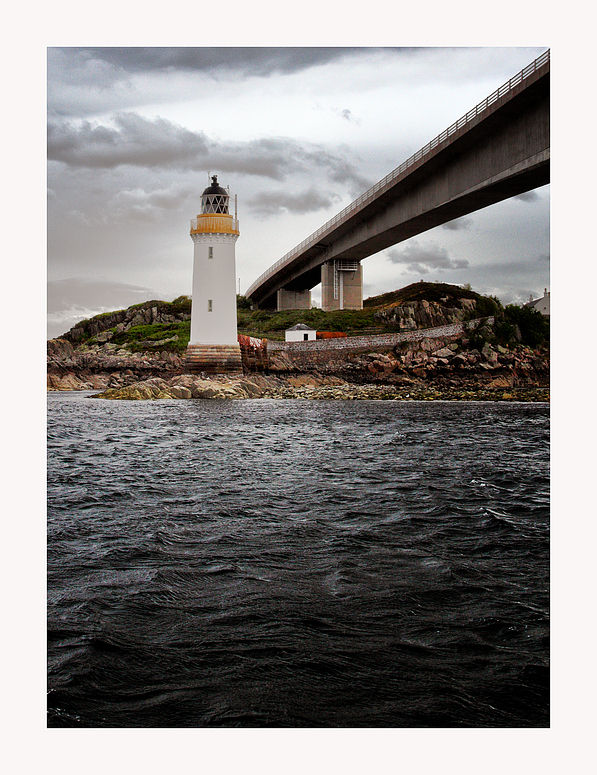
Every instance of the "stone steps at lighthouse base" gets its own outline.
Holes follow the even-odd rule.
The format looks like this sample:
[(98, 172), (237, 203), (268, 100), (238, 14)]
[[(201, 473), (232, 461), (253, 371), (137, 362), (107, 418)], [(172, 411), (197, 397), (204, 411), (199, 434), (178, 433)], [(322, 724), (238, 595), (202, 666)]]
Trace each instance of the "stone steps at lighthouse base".
[(203, 372), (207, 374), (238, 373), (243, 373), (240, 345), (219, 345), (189, 344), (186, 351), (185, 367), (187, 371), (196, 372)]

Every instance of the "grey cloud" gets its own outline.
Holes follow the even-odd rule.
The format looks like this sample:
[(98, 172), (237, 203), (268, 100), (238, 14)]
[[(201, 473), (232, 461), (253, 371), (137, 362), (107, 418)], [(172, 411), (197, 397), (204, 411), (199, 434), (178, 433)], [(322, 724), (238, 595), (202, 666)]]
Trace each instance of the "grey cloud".
[[(292, 74), (330, 63), (388, 55), (390, 61), (401, 56), (408, 56), (412, 49), (331, 47), (285, 48), (212, 48), (208, 47), (178, 48), (117, 47), (111, 48), (57, 48), (48, 48), (48, 101), (50, 114), (79, 116), (104, 113), (108, 109), (130, 109), (135, 106), (168, 101), (165, 79), (183, 77), (191, 89), (202, 83), (204, 88), (214, 82)], [(189, 98), (183, 92), (181, 99)]]
[(113, 168), (127, 165), (136, 167), (177, 169), (184, 171), (209, 169), (265, 177), (282, 182), (288, 174), (299, 172), (317, 176), (317, 170), (324, 170), (327, 178), (333, 182), (347, 186), (352, 194), (358, 195), (371, 184), (341, 152), (333, 153), (318, 145), (306, 145), (288, 138), (267, 138), (237, 143), (216, 143), (209, 140), (203, 132), (194, 132), (161, 118), (150, 120), (132, 112), (116, 114), (112, 120), (113, 126), (97, 125), (85, 120), (78, 125), (63, 120), (50, 122), (48, 132), (48, 158), (74, 167), (97, 168)]
[(525, 261), (512, 260), (495, 262), (490, 265), (479, 265), (472, 263), (462, 278), (462, 282), (469, 282), (476, 291), (484, 294), (497, 296), (503, 304), (516, 303), (523, 303), (529, 300), (529, 296), (532, 292), (535, 298), (542, 295), (544, 287), (549, 287), (549, 273), (547, 268), (532, 261)]
[(470, 263), (465, 259), (450, 259), (447, 249), (436, 245), (421, 245), (416, 241), (412, 241), (412, 243), (400, 249), (392, 249), (387, 252), (387, 257), (390, 262), (395, 264), (404, 265), (407, 271), (419, 274), (426, 274), (434, 270), (448, 270), (468, 268)]
[(464, 217), (446, 223), (442, 225), (442, 228), (453, 231), (466, 230), (470, 229), (473, 223), (472, 219)]
[(131, 74), (145, 74), (178, 71), (209, 74), (215, 77), (244, 75), (261, 77), (303, 71), (311, 67), (351, 58), (388, 54), (392, 61), (400, 60), (406, 64), (405, 78), (435, 78), (439, 80), (470, 80), (484, 74), (494, 78), (497, 69), (507, 78), (513, 75), (504, 56), (505, 49), (510, 54), (518, 52), (522, 68), (544, 51), (541, 46), (515, 49), (462, 47), (55, 47), (48, 50), (49, 74), (73, 79), (75, 70), (84, 70), (86, 78), (98, 83), (124, 78)]
[(540, 195), (534, 190), (525, 192), (514, 197), (516, 199), (526, 202), (533, 202), (540, 201), (541, 199)]
[(126, 76), (125, 72), (111, 63), (94, 56), (86, 49), (74, 49), (51, 47), (47, 50), (48, 87), (50, 96), (54, 87), (58, 86), (61, 90), (69, 86), (75, 87), (79, 89), (108, 88)]
[(253, 77), (266, 77), (293, 73), (347, 57), (365, 56), (370, 49), (348, 48), (183, 48), (164, 47), (65, 48), (48, 48), (48, 97), (49, 113), (57, 115), (86, 115), (105, 112), (107, 107), (125, 109), (156, 100), (168, 102), (164, 93), (155, 92), (156, 84), (170, 76), (189, 76), (193, 80), (202, 79), (203, 83)]
[(373, 185), (374, 181), (362, 175), (351, 161), (341, 152), (333, 153), (320, 146), (315, 145), (307, 147), (296, 144), (293, 153), (296, 162), (300, 165), (301, 169), (315, 176), (317, 175), (317, 169), (325, 169), (327, 178), (332, 181), (346, 186), (353, 197), (357, 197)]
[(361, 123), (360, 119), (355, 117), (350, 109), (345, 109), (340, 112), (341, 117), (347, 121), (360, 125)]
[(115, 128), (92, 124), (86, 120), (78, 127), (66, 121), (50, 122), (48, 128), (48, 160), (61, 161), (72, 166), (109, 168), (127, 164), (136, 166), (155, 167), (176, 167), (184, 163), (188, 164), (198, 157), (205, 157), (210, 146), (204, 134), (191, 131), (161, 118), (150, 121), (134, 113), (120, 113), (113, 118)]
[[(50, 112), (77, 115), (105, 111), (108, 105), (124, 109), (158, 99), (151, 85), (167, 76), (181, 74), (215, 81), (255, 77), (267, 77), (300, 72), (315, 66), (358, 59), (363, 61), (375, 59), (382, 73), (398, 85), (437, 81), (450, 83), (476, 81), (484, 71), (493, 84), (498, 72), (505, 80), (513, 75), (511, 62), (512, 52), (518, 53), (520, 67), (529, 63), (543, 49), (461, 48), (421, 47), (413, 48), (387, 47), (250, 47), (238, 48), (216, 47), (159, 47), (63, 48), (48, 48), (48, 92)], [(340, 113), (349, 121), (347, 111)]]
[(299, 71), (345, 57), (362, 55), (368, 49), (351, 47), (240, 47), (236, 48), (222, 47), (92, 47), (88, 48), (59, 48), (57, 53), (86, 65), (93, 63), (96, 70), (101, 71), (106, 64), (121, 71), (149, 73), (158, 71), (179, 70), (217, 73), (236, 72), (256, 76), (266, 76), (276, 73), (287, 73)]
[(355, 198), (370, 188), (376, 181), (367, 178), (358, 173), (353, 165), (345, 159), (335, 158), (328, 154), (326, 161), (329, 168), (330, 180), (347, 186), (352, 196)]
[(277, 214), (284, 211), (290, 213), (306, 213), (326, 209), (338, 201), (340, 197), (331, 193), (326, 193), (316, 188), (312, 188), (295, 194), (284, 192), (262, 192), (251, 198), (248, 202), (249, 208), (257, 214), (266, 215)]
[[(211, 169), (232, 173), (243, 173), (248, 175), (265, 177), (278, 181), (283, 181), (291, 174), (306, 174), (321, 181), (321, 185), (325, 188), (332, 182), (346, 186), (351, 196), (357, 196), (369, 187), (372, 183), (360, 174), (355, 165), (341, 152), (330, 152), (320, 145), (300, 143), (289, 138), (265, 138), (244, 143), (225, 143), (212, 145), (207, 158)], [(202, 169), (206, 162), (202, 160)]]
[(198, 193), (195, 187), (183, 184), (150, 191), (140, 188), (128, 188), (117, 191), (107, 206), (110, 215), (120, 218), (131, 218), (144, 221), (154, 221), (162, 218), (165, 210), (170, 211), (180, 209), (181, 205), (188, 201)]
[(242, 173), (249, 175), (266, 177), (275, 180), (282, 181), (290, 171), (297, 171), (305, 168), (311, 157), (300, 144), (293, 140), (286, 138), (262, 138), (262, 139), (239, 143), (226, 143), (213, 146), (208, 158), (212, 169), (218, 169), (223, 172)]

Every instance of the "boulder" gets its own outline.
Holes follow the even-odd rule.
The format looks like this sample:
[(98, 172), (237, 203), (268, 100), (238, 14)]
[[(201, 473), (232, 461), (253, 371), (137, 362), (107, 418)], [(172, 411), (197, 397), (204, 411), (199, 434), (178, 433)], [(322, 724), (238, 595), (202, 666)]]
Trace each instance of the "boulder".
[(485, 342), (481, 353), (487, 362), (495, 366), (498, 362), (498, 354), (488, 342)]
[(308, 374), (302, 375), (291, 375), (287, 377), (288, 384), (294, 387), (300, 387), (310, 385), (312, 385), (314, 381), (313, 376)]
[(167, 392), (173, 397), (179, 399), (188, 399), (192, 398), (192, 391), (187, 387), (179, 385), (174, 385), (169, 387)]
[(132, 385), (115, 388), (110, 388), (99, 394), (92, 397), (97, 398), (102, 398), (112, 400), (140, 400), (165, 399), (174, 397), (170, 393), (159, 389), (158, 387), (144, 383), (135, 383)]
[(193, 383), (195, 378), (190, 374), (182, 374), (172, 378), (170, 381), (170, 385), (177, 385), (185, 387), (191, 389)]
[(213, 400), (215, 399), (230, 398), (229, 390), (228, 392), (216, 383), (208, 387), (200, 388), (197, 395), (193, 397), (204, 399), (209, 399)]
[(265, 392), (264, 388), (256, 384), (252, 380), (248, 379), (244, 379), (238, 384), (249, 398), (258, 398), (262, 396)]
[(453, 356), (453, 351), (446, 347), (440, 349), (435, 351), (432, 353), (434, 357), (444, 359), (449, 358)]

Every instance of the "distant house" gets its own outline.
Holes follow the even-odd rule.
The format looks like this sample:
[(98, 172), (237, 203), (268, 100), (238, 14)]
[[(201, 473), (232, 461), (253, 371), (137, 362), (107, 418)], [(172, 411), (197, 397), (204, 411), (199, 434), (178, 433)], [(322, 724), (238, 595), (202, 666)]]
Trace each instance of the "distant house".
[(311, 341), (316, 339), (317, 331), (304, 324), (299, 323), (285, 331), (285, 342)]
[(534, 301), (531, 295), (529, 302), (525, 305), (535, 309), (545, 316), (550, 316), (550, 293), (544, 288), (544, 296), (535, 300)]

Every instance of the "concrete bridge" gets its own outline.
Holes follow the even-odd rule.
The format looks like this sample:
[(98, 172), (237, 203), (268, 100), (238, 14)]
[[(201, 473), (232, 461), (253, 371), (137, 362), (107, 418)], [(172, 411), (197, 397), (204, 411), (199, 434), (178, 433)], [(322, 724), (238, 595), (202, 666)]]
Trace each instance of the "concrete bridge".
[(550, 55), (547, 51), (411, 157), (273, 265), (251, 285), (246, 294), (254, 306), (279, 309), (311, 308), (311, 289), (322, 282), (322, 306), (325, 311), (362, 308), (362, 259), (437, 226), (501, 201), (549, 183), (550, 148), (549, 99)]

